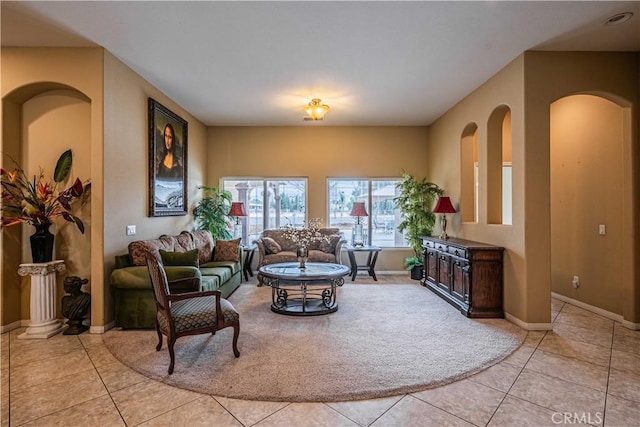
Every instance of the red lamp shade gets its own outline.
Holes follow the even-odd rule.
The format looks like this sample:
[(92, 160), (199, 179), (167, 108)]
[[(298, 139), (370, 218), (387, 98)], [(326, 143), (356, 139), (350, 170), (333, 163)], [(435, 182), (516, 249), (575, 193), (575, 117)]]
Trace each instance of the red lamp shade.
[(439, 198), (435, 207), (433, 210), (434, 213), (440, 213), (444, 214), (451, 213), (456, 213), (456, 211), (453, 206), (451, 202), (449, 197), (445, 196), (443, 196)]
[(350, 216), (361, 217), (368, 216), (368, 214), (365, 208), (365, 202), (354, 202)]
[(231, 208), (228, 215), (231, 216), (240, 217), (247, 216), (246, 211), (245, 213), (244, 203), (242, 202), (232, 202)]

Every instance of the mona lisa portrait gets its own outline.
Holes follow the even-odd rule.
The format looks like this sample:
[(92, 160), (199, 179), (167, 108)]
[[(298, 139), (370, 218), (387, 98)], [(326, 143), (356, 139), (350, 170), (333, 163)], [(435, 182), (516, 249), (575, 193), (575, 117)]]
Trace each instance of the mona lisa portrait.
[(148, 99), (149, 122), (149, 216), (175, 216), (187, 214), (187, 199), (186, 195), (187, 181), (187, 122), (151, 98)]

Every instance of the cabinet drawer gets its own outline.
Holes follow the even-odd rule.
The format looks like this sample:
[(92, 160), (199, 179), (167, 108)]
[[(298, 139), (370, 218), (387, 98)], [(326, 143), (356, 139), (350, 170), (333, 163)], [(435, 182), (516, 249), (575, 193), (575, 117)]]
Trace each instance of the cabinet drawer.
[(464, 258), (468, 258), (466, 250), (461, 248), (450, 246), (448, 248), (448, 253), (449, 253), (458, 257)]
[(435, 246), (435, 248), (439, 251), (443, 252), (447, 252), (447, 245), (438, 243), (436, 243)]
[(435, 248), (435, 242), (426, 240), (423, 239), (423, 244), (422, 242), (423, 247), (428, 248)]

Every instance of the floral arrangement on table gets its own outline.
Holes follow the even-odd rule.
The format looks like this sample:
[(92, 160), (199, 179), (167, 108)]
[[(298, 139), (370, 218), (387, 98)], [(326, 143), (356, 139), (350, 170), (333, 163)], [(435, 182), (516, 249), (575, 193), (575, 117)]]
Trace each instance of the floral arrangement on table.
[(63, 191), (58, 191), (58, 184), (62, 183), (69, 175), (72, 163), (72, 155), (71, 150), (66, 150), (60, 157), (57, 162), (52, 180), (45, 180), (44, 171), (40, 168), (39, 176), (34, 175), (33, 180), (28, 180), (24, 171), (15, 160), (11, 158), (16, 167), (12, 172), (0, 167), (0, 180), (2, 188), (1, 228), (24, 223), (36, 226), (49, 226), (55, 217), (61, 217), (67, 221), (75, 224), (84, 235), (84, 225), (81, 219), (71, 213), (71, 205), (73, 201), (89, 193), (90, 187), (89, 181), (83, 183), (78, 177), (71, 187)]
[(282, 227), (284, 237), (285, 237), (293, 242), (300, 248), (306, 248), (313, 242), (317, 242), (322, 241), (329, 242), (329, 237), (319, 232), (319, 230), (322, 226), (322, 219), (318, 218), (314, 218), (307, 221), (302, 227), (298, 228), (291, 225), (287, 225)]

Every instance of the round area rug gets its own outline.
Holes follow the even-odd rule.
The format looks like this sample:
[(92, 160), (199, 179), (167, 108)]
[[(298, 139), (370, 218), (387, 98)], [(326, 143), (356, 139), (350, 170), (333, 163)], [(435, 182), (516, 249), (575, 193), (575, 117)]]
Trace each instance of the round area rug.
[(338, 290), (338, 311), (332, 314), (308, 317), (287, 316), (270, 312), (271, 288), (244, 284), (229, 299), (240, 313), (239, 358), (234, 357), (232, 349), (232, 328), (227, 328), (213, 335), (208, 334), (179, 338), (175, 344), (176, 362), (174, 373), (168, 376), (169, 356), (165, 338), (162, 350), (156, 353), (157, 336), (155, 330), (111, 330), (103, 335), (105, 345), (120, 361), (146, 376), (174, 386), (207, 394), (247, 400), (322, 402), (378, 398), (418, 391), (455, 381), (483, 370), (508, 356), (523, 342), (527, 332), (503, 319), (469, 320), (453, 307), (422, 286), (389, 284), (381, 285), (347, 284)]

